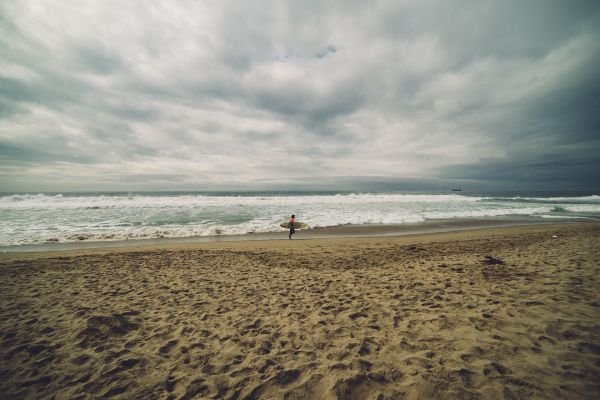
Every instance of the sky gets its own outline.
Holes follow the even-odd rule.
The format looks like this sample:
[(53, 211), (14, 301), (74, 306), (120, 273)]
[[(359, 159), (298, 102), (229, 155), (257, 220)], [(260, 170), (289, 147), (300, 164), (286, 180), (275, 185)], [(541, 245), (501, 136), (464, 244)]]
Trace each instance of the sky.
[(147, 1), (101, 0), (89, 1), (3, 0), (0, 4), (0, 192), (30, 191), (343, 189), (358, 190), (400, 189), (544, 190), (600, 190), (600, 2), (572, 0), (316, 1)]

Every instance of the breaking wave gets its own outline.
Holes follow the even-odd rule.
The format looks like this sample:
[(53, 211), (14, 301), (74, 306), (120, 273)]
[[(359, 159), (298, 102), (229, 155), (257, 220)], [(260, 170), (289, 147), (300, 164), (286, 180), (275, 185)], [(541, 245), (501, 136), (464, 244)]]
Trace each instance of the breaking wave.
[(463, 219), (520, 216), (536, 218), (600, 218), (600, 196), (559, 196), (555, 197), (481, 196), (459, 194), (413, 193), (395, 193), (389, 194), (369, 193), (321, 194), (308, 193), (279, 195), (268, 193), (240, 194), (172, 193), (90, 193), (84, 194), (57, 193), (53, 194), (9, 194), (0, 196), (0, 217), (4, 223), (0, 226), (0, 246), (60, 242), (99, 241), (227, 235), (280, 231), (279, 223), (293, 213), (312, 228), (352, 224), (405, 224), (437, 219)]

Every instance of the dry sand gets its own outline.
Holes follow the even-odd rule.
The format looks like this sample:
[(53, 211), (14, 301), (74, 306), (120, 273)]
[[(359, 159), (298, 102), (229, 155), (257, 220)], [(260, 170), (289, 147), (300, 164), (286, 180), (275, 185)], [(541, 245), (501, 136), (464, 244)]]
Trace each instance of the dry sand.
[(392, 399), (592, 399), (600, 397), (600, 223), (494, 229), (396, 238), (358, 238), (173, 245), (36, 254), (5, 254), (0, 256), (0, 398), (87, 398), (110, 397), (129, 399), (257, 398)]

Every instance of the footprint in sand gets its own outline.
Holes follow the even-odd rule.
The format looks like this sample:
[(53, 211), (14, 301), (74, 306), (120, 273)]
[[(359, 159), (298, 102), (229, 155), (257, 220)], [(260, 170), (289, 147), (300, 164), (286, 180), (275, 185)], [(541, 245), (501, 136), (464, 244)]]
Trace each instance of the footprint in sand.
[(452, 381), (453, 378), (460, 382), (467, 387), (471, 387), (478, 386), (482, 381), (482, 377), (476, 373), (469, 370), (465, 368), (461, 368), (460, 370), (449, 373), (448, 375)]
[(358, 318), (364, 317), (365, 319), (369, 315), (363, 312), (356, 312), (349, 315), (350, 320), (351, 319), (354, 320)]
[(173, 392), (173, 391), (179, 380), (173, 376), (168, 376), (165, 382), (165, 390), (168, 392)]
[(334, 384), (333, 391), (337, 398), (340, 399), (356, 400), (368, 398), (372, 393), (374, 386), (371, 380), (366, 375), (360, 374), (361, 375), (356, 375), (347, 379), (340, 379)]
[(104, 375), (114, 375), (121, 372), (132, 368), (142, 363), (142, 360), (137, 358), (128, 358), (130, 359), (126, 359), (120, 360), (117, 364), (117, 366), (106, 372), (102, 374)]
[(90, 356), (86, 355), (82, 355), (75, 357), (72, 361), (73, 364), (81, 366), (82, 365), (86, 363), (90, 358)]
[(509, 374), (511, 371), (500, 363), (494, 361), (483, 369), (483, 373), (486, 377), (490, 378), (494, 376), (503, 375)]
[(254, 388), (250, 394), (245, 398), (250, 399), (257, 399), (261, 397), (261, 395), (271, 387), (281, 388), (286, 386), (298, 380), (301, 375), (301, 371), (298, 369), (292, 369), (290, 370), (285, 370), (278, 373), (274, 376), (263, 383)]
[(131, 331), (139, 328), (139, 324), (128, 320), (125, 316), (118, 314), (114, 314), (110, 316), (92, 316), (87, 321), (87, 328), (83, 330), (79, 333), (79, 337), (83, 339), (79, 345), (86, 348), (89, 342), (95, 343), (93, 342), (103, 341), (114, 336), (121, 336), (125, 335)]
[(159, 348), (159, 353), (163, 355), (168, 355), (173, 349), (177, 344), (179, 342), (176, 340), (171, 340), (164, 345)]

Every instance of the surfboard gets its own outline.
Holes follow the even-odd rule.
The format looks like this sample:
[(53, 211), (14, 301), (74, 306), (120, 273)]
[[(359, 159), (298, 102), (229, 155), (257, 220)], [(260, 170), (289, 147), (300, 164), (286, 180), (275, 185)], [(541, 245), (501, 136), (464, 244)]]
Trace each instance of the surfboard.
[[(301, 229), (309, 227), (305, 223), (296, 221), (295, 223), (294, 221), (294, 229)], [(282, 222), (280, 225), (280, 227), (284, 228), (289, 229), (289, 222)]]

